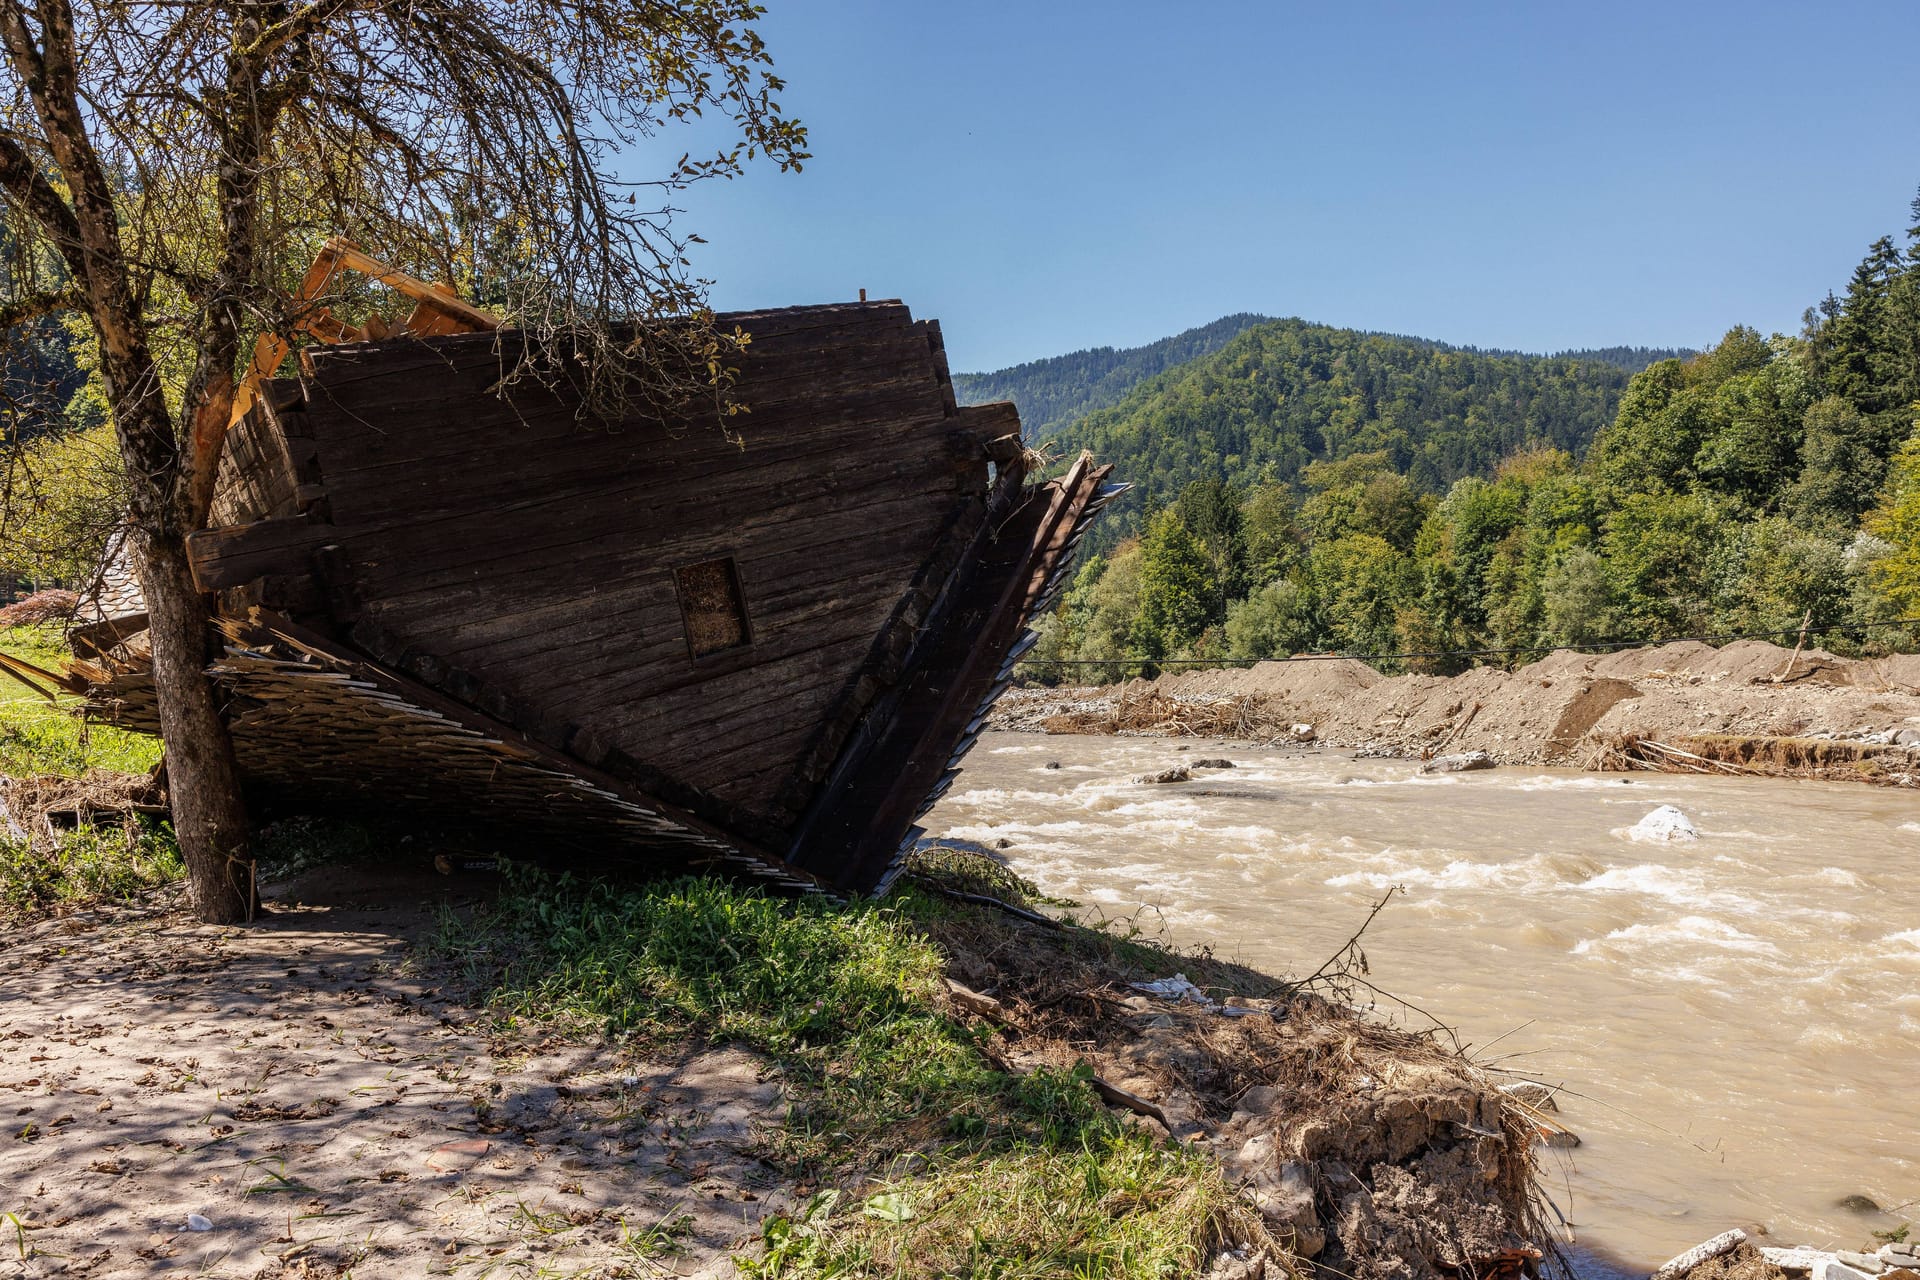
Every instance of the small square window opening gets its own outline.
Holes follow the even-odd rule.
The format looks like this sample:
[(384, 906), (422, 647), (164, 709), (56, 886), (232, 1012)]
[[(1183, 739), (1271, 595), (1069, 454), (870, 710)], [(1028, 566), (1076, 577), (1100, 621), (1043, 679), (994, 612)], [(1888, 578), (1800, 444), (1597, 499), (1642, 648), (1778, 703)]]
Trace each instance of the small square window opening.
[(750, 642), (748, 620), (735, 563), (730, 557), (688, 565), (677, 570), (675, 576), (691, 655), (696, 659), (743, 647)]

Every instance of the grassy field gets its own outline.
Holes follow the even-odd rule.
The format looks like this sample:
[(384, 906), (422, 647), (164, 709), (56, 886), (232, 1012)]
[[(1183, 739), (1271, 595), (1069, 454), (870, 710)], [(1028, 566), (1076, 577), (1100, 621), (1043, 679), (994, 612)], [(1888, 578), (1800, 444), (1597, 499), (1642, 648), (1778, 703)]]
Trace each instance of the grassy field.
[[(800, 1212), (767, 1220), (761, 1254), (736, 1260), (755, 1278), (885, 1276), (1168, 1277), (1192, 1275), (1225, 1240), (1261, 1240), (1259, 1222), (1206, 1154), (1119, 1118), (1099, 1101), (1086, 1068), (1015, 1070), (993, 1060), (978, 1029), (955, 1019), (942, 996), (949, 958), (929, 933), (954, 912), (980, 913), (907, 888), (883, 904), (784, 899), (707, 878), (621, 889), (516, 870), (493, 908), (474, 917), (448, 918), (437, 946), (504, 1015), (564, 1020), (629, 1041), (639, 1051), (669, 1051), (691, 1039), (749, 1046), (779, 1066), (797, 1101), (769, 1156), (799, 1180), (860, 1189), (822, 1191)], [(1177, 957), (1075, 928), (1060, 944), (1173, 964)]]
[[(89, 725), (71, 712), (76, 699), (63, 697), (56, 705), (8, 677), (0, 677), (0, 775), (22, 777), (48, 774), (76, 778), (93, 769), (146, 773), (160, 760), (161, 748), (157, 738), (100, 725)], [(71, 654), (56, 627), (25, 627), (0, 630), (0, 651), (48, 670), (59, 670)]]
[[(85, 827), (35, 841), (21, 838), (0, 823), (0, 920), (13, 920), (51, 910), (125, 897), (180, 879), (185, 870), (166, 824), (135, 818), (115, 828)], [(98, 771), (144, 775), (158, 762), (161, 752), (157, 739), (86, 722), (73, 713), (74, 698), (50, 702), (10, 678), (0, 677), (0, 778), (81, 780)], [(0, 631), (0, 651), (48, 670), (59, 670), (68, 653), (56, 628), (13, 628)]]

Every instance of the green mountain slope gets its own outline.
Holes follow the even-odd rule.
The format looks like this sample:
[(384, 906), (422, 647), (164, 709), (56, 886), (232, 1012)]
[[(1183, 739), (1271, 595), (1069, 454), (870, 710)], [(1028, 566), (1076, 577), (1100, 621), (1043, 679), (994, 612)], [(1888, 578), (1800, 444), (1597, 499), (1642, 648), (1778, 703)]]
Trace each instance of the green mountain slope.
[(1011, 399), (1017, 406), (1028, 438), (1044, 439), (1072, 420), (1120, 401), (1136, 384), (1169, 368), (1216, 352), (1248, 327), (1266, 322), (1268, 317), (1241, 312), (1142, 347), (1122, 349), (1099, 347), (1030, 362), (988, 373), (954, 374), (953, 383), (958, 400), (966, 405)]
[(1420, 491), (1438, 493), (1463, 476), (1488, 473), (1502, 458), (1530, 445), (1552, 445), (1577, 454), (1613, 416), (1640, 354), (1650, 358), (1666, 353), (1613, 350), (1590, 358), (1481, 352), (1418, 339), (1365, 333), (1287, 319), (1252, 326), (1215, 352), (1142, 381), (1119, 401), (1055, 431), (1064, 452), (1088, 448), (1136, 487), (1102, 524), (1104, 545), (1134, 530), (1147, 503), (1170, 501), (1190, 481), (1222, 479), (1237, 485), (1294, 482), (1309, 463), (1379, 452)]

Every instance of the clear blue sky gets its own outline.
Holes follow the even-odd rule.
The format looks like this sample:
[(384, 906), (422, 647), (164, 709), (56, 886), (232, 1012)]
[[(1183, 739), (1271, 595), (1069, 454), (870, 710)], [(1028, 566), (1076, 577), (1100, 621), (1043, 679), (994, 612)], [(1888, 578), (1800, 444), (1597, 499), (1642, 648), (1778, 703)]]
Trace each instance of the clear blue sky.
[(1351, 4), (769, 0), (763, 33), (789, 86), (783, 104), (810, 127), (814, 160), (797, 176), (769, 168), (685, 194), (680, 224), (712, 242), (695, 259), (721, 309), (852, 299), (860, 287), (941, 320), (955, 370), (981, 370), (1094, 345), (1136, 345), (1242, 309), (1480, 345), (1539, 350), (1595, 345), (1707, 345), (1734, 322), (1793, 331), (1804, 307), (1840, 285), (1874, 236), (1902, 231), (1920, 175), (1920, 79), (1912, 64), (1920, 7), (1904, 3)]

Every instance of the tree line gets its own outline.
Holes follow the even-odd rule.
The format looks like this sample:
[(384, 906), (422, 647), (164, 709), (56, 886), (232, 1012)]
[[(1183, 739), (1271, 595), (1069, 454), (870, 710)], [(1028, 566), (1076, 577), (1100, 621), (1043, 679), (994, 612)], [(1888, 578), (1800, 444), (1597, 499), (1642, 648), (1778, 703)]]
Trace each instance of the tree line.
[[(1431, 368), (1404, 361), (1375, 338), (1306, 326), (1244, 333), (1178, 396), (1143, 397), (1133, 413), (1098, 413), (1065, 433), (1122, 465), (1143, 462), (1146, 493), (1084, 565), (1045, 629), (1028, 671), (1047, 679), (1115, 680), (1174, 661), (1245, 660), (1319, 650), (1377, 654), (1505, 650), (1677, 635), (1784, 632), (1809, 619), (1829, 645), (1870, 650), (1912, 645), (1920, 632), (1888, 623), (1920, 614), (1920, 197), (1903, 244), (1877, 239), (1845, 287), (1808, 310), (1799, 334), (1766, 336), (1740, 325), (1699, 356), (1660, 359), (1630, 377), (1604, 425), (1583, 441), (1579, 424), (1607, 401), (1608, 382), (1593, 363)], [(1338, 374), (1319, 383), (1263, 381), (1261, 353), (1278, 343)], [(1451, 672), (1471, 660), (1453, 656), (1386, 665)], [(1351, 399), (1364, 386), (1375, 397), (1371, 414), (1356, 417)]]

